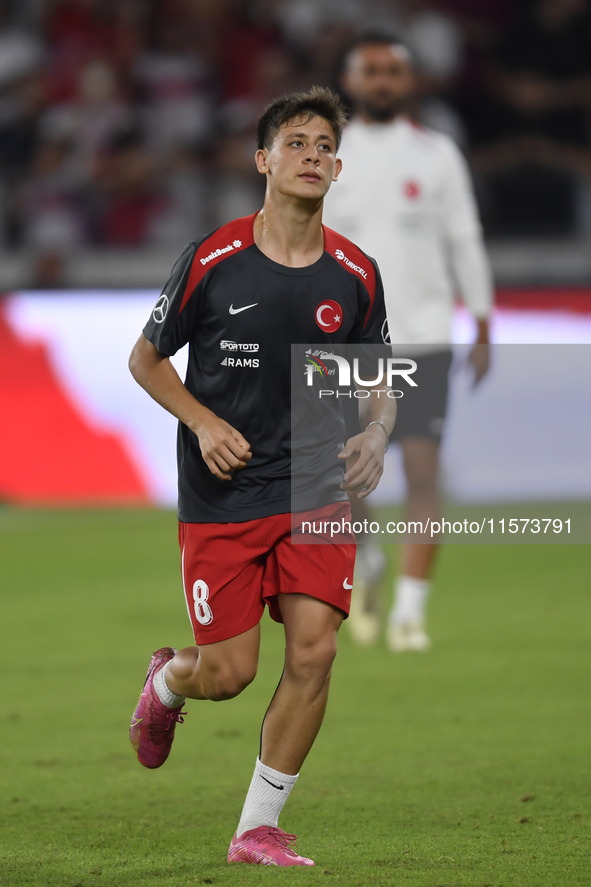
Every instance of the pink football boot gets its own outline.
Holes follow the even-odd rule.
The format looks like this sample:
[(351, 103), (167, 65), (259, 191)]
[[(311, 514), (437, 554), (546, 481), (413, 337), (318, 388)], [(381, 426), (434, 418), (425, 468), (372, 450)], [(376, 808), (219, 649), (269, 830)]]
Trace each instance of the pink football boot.
[(153, 678), (157, 671), (173, 658), (177, 651), (169, 646), (156, 651), (152, 656), (142, 692), (132, 718), (129, 734), (131, 743), (141, 764), (150, 769), (158, 768), (165, 762), (170, 752), (177, 722), (183, 722), (182, 705), (173, 709), (166, 707), (159, 699), (153, 687)]
[(294, 850), (296, 835), (288, 834), (278, 827), (260, 826), (245, 832), (238, 838), (235, 834), (231, 842), (228, 853), (228, 863), (241, 863), (282, 866), (315, 866), (314, 860), (300, 856)]

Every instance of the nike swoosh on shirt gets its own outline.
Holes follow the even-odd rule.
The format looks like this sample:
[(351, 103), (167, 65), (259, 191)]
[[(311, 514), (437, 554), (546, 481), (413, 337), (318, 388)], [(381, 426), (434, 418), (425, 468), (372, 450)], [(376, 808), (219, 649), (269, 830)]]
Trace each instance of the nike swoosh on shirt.
[(249, 305), (239, 308), (235, 308), (234, 309), (233, 304), (229, 307), (229, 311), (230, 315), (234, 315), (242, 312), (250, 308), (254, 307), (259, 304), (257, 303), (252, 303), (254, 304)]
[(263, 776), (261, 774), (261, 778), (273, 787), (277, 789), (278, 790), (284, 790), (284, 786), (282, 785), (277, 785), (271, 782)]
[(349, 585), (347, 581), (348, 579), (348, 577), (346, 577), (343, 583), (343, 588), (347, 590), (351, 590), (353, 588), (353, 584)]

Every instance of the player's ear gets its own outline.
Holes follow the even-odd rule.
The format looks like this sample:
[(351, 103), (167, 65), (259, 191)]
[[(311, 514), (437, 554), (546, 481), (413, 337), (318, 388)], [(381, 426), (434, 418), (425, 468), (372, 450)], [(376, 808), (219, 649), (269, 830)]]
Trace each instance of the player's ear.
[(265, 174), (269, 172), (268, 153), (266, 149), (258, 149), (255, 155), (255, 163), (257, 167), (258, 173)]
[(336, 182), (342, 170), (342, 160), (338, 157), (335, 162), (335, 165), (333, 170), (332, 179), (333, 182)]

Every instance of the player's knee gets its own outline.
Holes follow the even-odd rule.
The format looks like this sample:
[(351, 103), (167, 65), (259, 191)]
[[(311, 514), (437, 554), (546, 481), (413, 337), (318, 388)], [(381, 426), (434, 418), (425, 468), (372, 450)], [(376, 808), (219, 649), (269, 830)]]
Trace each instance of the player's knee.
[(324, 682), (330, 675), (337, 650), (335, 636), (331, 635), (326, 637), (319, 638), (312, 642), (297, 645), (293, 650), (288, 652), (287, 665), (299, 679)]
[(239, 695), (255, 678), (257, 669), (256, 664), (252, 663), (237, 665), (233, 663), (221, 668), (217, 669), (208, 675), (205, 688), (208, 698), (213, 701), (221, 701), (233, 698)]

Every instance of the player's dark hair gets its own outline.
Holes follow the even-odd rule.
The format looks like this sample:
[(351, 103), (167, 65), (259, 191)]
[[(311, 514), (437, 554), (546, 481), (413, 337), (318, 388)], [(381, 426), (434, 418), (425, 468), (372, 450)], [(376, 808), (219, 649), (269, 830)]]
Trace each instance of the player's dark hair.
[(307, 123), (313, 116), (318, 116), (326, 120), (334, 131), (337, 149), (340, 147), (343, 129), (347, 119), (346, 109), (340, 97), (330, 89), (314, 85), (305, 91), (293, 93), (276, 99), (265, 108), (258, 122), (257, 129), (257, 145), (259, 149), (269, 148), (281, 126), (295, 120), (302, 120)]
[(411, 56), (409, 48), (405, 42), (395, 33), (380, 29), (368, 29), (359, 33), (347, 46), (342, 56), (340, 70), (344, 69), (350, 57), (354, 51), (363, 46), (397, 46), (401, 47)]

